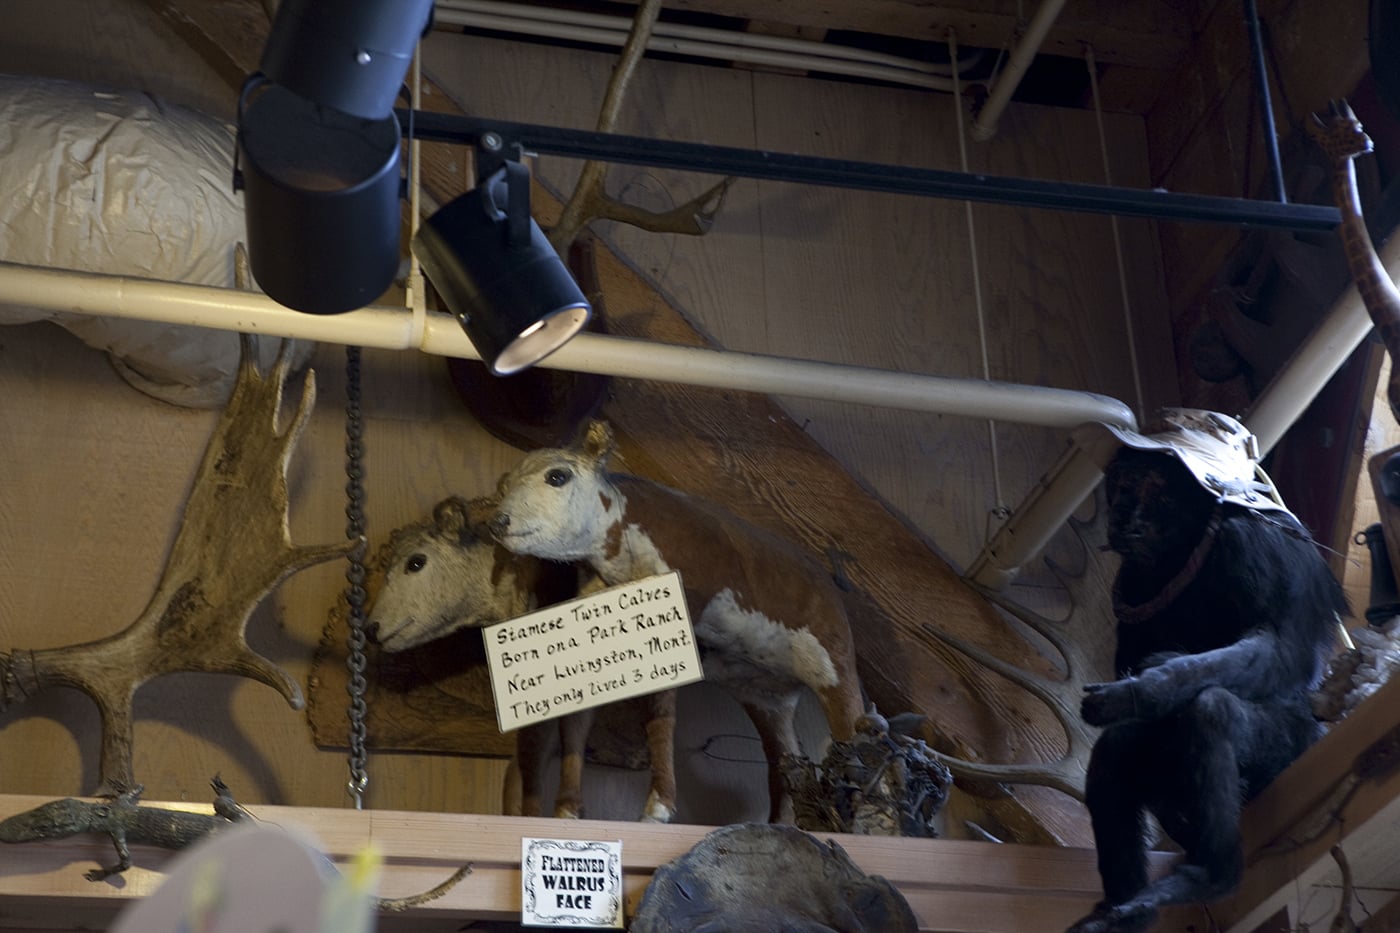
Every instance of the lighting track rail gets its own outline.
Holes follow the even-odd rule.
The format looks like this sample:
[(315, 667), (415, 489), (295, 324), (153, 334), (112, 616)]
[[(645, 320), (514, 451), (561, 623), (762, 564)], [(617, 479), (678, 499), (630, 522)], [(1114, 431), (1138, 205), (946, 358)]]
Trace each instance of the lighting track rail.
[[(798, 155), (537, 125), (413, 110), (413, 135), (420, 140), (475, 145), (487, 134), (496, 134), (509, 149), (608, 162), (871, 191), (1069, 211), (1146, 217), (1164, 220), (1229, 224), (1308, 232), (1330, 231), (1340, 223), (1340, 213), (1335, 207), (1008, 177)], [(408, 126), (409, 110), (397, 110), (401, 126)]]

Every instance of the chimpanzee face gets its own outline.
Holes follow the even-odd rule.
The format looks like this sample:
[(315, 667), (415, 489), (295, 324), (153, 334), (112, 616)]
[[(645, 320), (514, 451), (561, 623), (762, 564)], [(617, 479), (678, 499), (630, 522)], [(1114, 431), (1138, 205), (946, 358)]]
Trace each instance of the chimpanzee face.
[(1108, 545), (1128, 562), (1147, 564), (1185, 554), (1200, 541), (1215, 501), (1199, 484), (1187, 468), (1170, 453), (1123, 448), (1105, 470), (1105, 487), (1109, 509), (1108, 524)]

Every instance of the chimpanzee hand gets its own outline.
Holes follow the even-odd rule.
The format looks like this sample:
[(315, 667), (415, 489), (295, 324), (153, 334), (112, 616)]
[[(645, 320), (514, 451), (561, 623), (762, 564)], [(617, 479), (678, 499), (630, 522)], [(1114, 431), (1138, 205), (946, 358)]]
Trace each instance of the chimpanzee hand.
[(1081, 716), (1087, 724), (1101, 727), (1128, 720), (1138, 718), (1137, 701), (1135, 690), (1137, 678), (1130, 677), (1107, 683), (1087, 683), (1084, 688), (1085, 693), (1081, 705)]
[(1164, 667), (1159, 666), (1142, 671), (1138, 676), (1131, 676), (1109, 683), (1087, 684), (1081, 706), (1081, 717), (1090, 725), (1103, 726), (1134, 719), (1156, 719), (1167, 714), (1172, 706), (1172, 678)]

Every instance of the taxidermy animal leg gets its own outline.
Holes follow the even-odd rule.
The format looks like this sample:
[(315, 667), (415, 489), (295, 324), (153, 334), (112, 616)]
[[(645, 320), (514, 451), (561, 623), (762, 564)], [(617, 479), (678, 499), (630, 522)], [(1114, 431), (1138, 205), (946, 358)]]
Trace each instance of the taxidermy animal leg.
[[(1131, 722), (1110, 726), (1096, 743), (1089, 769), (1086, 799), (1091, 813), (1105, 898), (1095, 911), (1071, 928), (1071, 933), (1115, 933), (1148, 929), (1161, 906), (1209, 901), (1229, 893), (1238, 884), (1244, 867), (1239, 826), (1242, 801), (1269, 782), (1302, 751), (1298, 725), (1308, 715), (1245, 701), (1220, 687), (1205, 689), (1177, 713), (1158, 723)], [(1168, 874), (1148, 884), (1142, 816), (1150, 809), (1185, 853), (1181, 862)]]
[(646, 730), (651, 772), (651, 784), (642, 819), (651, 822), (668, 822), (675, 816), (677, 791), (674, 767), (674, 742), (676, 719), (676, 690), (667, 690), (639, 699), (647, 707)]
[(766, 760), (770, 763), (768, 775), (770, 806), (769, 822), (793, 823), (794, 819), (793, 804), (784, 782), (779, 764), (786, 755), (800, 755), (800, 746), (794, 726), (797, 697), (794, 693), (784, 704), (758, 703), (745, 703), (743, 707), (757, 730)]
[(554, 817), (565, 819), (578, 819), (582, 815), (583, 803), (582, 796), (583, 770), (588, 734), (593, 722), (594, 714), (592, 709), (563, 717), (558, 723), (561, 746), (560, 782), (555, 800)]

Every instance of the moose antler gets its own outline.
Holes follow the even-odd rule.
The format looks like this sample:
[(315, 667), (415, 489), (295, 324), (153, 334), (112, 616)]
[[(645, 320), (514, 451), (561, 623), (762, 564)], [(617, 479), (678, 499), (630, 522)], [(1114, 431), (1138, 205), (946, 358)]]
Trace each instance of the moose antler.
[[(608, 197), (602, 188), (607, 168), (604, 162), (590, 161), (584, 164), (578, 182), (548, 238), (559, 255), (565, 255), (583, 227), (595, 219), (615, 220), (649, 231), (701, 235), (709, 230), (733, 179), (727, 178), (695, 198), (669, 211), (653, 212)], [(607, 133), (615, 131), (626, 90), (644, 53), (661, 8), (660, 0), (642, 0), (606, 90), (597, 125), (597, 131)]]
[(991, 782), (1033, 784), (1051, 787), (1082, 801), (1088, 759), (1099, 730), (1083, 722), (1079, 710), (1085, 684), (1104, 679), (1111, 666), (1112, 639), (1105, 639), (1104, 632), (1113, 632), (1114, 622), (1110, 603), (1101, 597), (1111, 591), (1111, 571), (1100, 547), (1087, 540), (1091, 534), (1101, 534), (1103, 508), (1096, 508), (1095, 516), (1087, 520), (1071, 517), (1069, 522), (1084, 565), (1074, 572), (1048, 554), (1043, 561), (1069, 599), (1069, 607), (1064, 619), (1054, 619), (1010, 600), (1001, 594), (972, 584), (991, 604), (1022, 622), (1046, 640), (1060, 656), (1064, 669), (1063, 678), (1050, 678), (1016, 666), (971, 643), (925, 624), (924, 633), (1019, 685), (1047, 705), (1065, 730), (1067, 746), (1061, 758), (1051, 762), (999, 764), (972, 761), (942, 753), (934, 753), (957, 777)]
[(253, 678), (278, 690), (295, 710), (305, 705), (300, 684), (279, 666), (253, 651), (246, 642), (245, 628), (252, 611), (271, 590), (297, 570), (348, 554), (359, 543), (294, 547), (289, 540), (286, 466), (315, 403), (314, 372), (307, 371), (299, 404), (287, 429), (278, 434), (277, 424), (289, 362), (284, 347), (269, 377), (258, 371), (255, 338), (242, 335), (240, 367), (234, 389), (209, 442), (183, 513), (182, 523), (154, 594), (144, 611), (126, 630), (99, 640), (52, 649), (0, 652), (0, 711), (48, 686), (71, 686), (89, 695), (100, 709), (102, 728), (99, 794), (117, 794), (135, 785), (132, 763), (134, 693), (143, 684), (161, 675), (178, 672), (228, 673)]

